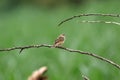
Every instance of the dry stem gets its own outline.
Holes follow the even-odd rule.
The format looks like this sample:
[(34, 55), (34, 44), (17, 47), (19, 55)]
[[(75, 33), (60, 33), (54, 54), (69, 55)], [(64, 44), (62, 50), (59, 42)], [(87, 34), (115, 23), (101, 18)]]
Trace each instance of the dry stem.
[(88, 21), (84, 20), (86, 21), (80, 21), (83, 23), (101, 23), (112, 24), (119, 25), (120, 27), (120, 23), (118, 22), (106, 21), (99, 21), (101, 20), (93, 21)]
[(44, 66), (39, 69), (33, 72), (32, 75), (31, 74), (28, 78), (28, 80), (47, 80), (47, 76), (44, 76), (45, 72), (47, 71), (47, 67), (45, 66)]

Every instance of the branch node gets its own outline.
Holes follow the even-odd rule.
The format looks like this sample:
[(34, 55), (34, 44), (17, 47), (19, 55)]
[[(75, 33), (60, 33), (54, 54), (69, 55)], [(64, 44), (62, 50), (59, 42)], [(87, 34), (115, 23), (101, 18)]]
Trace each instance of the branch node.
[(19, 52), (20, 55), (21, 53), (25, 48), (21, 48)]

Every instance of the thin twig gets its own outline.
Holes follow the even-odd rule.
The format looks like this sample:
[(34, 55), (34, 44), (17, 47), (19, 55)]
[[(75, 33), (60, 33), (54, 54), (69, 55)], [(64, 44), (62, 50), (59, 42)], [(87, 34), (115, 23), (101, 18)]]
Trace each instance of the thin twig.
[(83, 75), (82, 74), (83, 80), (90, 80), (87, 76)]
[(88, 21), (84, 20), (86, 21), (80, 21), (83, 23), (101, 23), (112, 24), (119, 25), (120, 27), (120, 23), (118, 22), (106, 21)]
[(73, 16), (62, 21), (57, 25), (59, 26), (63, 24), (63, 23), (73, 19), (76, 18), (78, 18), (84, 16), (102, 16), (106, 17), (104, 16), (115, 17), (120, 17), (120, 14), (107, 14), (95, 13), (92, 13), (88, 14), (82, 14)]
[[(69, 52), (74, 52), (82, 54), (91, 56), (103, 61), (104, 61), (114, 66), (119, 69), (120, 69), (120, 65), (108, 59), (97, 55), (93, 53), (81, 51), (82, 50), (76, 50), (72, 49), (59, 46), (58, 46), (54, 48), (62, 49)], [(17, 50), (17, 49), (21, 51), (22, 50), (23, 52), (24, 49), (35, 48), (45, 47), (52, 48), (53, 46), (54, 45), (41, 44), (39, 45), (32, 45), (28, 46), (16, 47), (3, 49), (0, 49), (0, 51), (8, 51)]]

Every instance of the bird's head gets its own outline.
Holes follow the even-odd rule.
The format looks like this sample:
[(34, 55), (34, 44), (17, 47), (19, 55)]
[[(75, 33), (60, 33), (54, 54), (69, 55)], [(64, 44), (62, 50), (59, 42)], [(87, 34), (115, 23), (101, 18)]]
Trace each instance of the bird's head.
[(65, 34), (61, 34), (61, 36), (65, 36)]

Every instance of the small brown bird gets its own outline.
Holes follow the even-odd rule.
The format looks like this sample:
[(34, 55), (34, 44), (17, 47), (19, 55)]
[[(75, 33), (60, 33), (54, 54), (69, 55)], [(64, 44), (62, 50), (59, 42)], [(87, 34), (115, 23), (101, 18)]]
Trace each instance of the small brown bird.
[(65, 39), (65, 34), (61, 34), (55, 41), (53, 47), (60, 46), (64, 43)]

